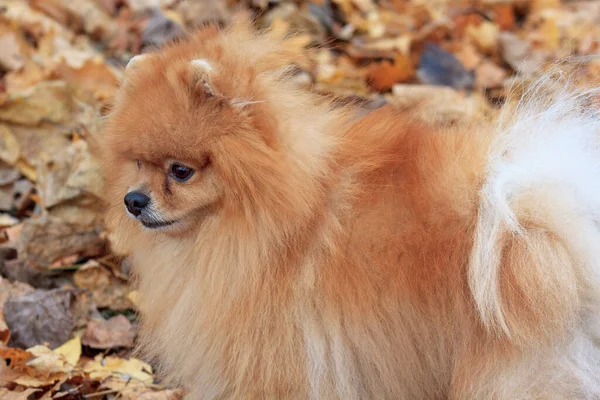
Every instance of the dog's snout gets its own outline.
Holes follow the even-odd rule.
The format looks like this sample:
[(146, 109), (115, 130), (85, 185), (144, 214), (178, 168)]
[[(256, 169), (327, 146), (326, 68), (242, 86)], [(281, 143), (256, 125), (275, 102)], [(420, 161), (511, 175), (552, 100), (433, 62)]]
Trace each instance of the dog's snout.
[(134, 216), (139, 216), (144, 208), (147, 206), (151, 199), (145, 194), (141, 192), (137, 191), (133, 191), (128, 193), (124, 198), (124, 202), (128, 211)]

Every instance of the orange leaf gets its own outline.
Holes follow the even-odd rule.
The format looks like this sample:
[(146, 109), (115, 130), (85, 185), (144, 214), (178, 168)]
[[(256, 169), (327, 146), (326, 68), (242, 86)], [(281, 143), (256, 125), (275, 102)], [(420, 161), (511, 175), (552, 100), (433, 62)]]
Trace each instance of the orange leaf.
[(414, 74), (414, 68), (409, 58), (400, 54), (396, 56), (393, 64), (388, 61), (384, 61), (378, 64), (373, 65), (367, 72), (367, 78), (370, 86), (379, 91), (386, 91), (391, 89), (394, 84), (398, 83), (405, 82), (412, 78)]

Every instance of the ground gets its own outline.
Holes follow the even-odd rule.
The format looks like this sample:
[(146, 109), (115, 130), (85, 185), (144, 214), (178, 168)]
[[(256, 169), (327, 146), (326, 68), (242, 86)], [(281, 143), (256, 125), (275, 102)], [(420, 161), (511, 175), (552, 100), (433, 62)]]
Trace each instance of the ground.
[(447, 120), (499, 106), (516, 83), (527, 82), (554, 60), (580, 63), (579, 76), (590, 83), (600, 78), (600, 1), (520, 0), (338, 0), (290, 1), (66, 0), (0, 0), (0, 359), (0, 397), (4, 399), (133, 399), (179, 399), (183, 392), (162, 386), (153, 374), (151, 366), (131, 355), (136, 339), (136, 293), (128, 287), (128, 262), (112, 256), (102, 224), (101, 179), (88, 149), (90, 140), (102, 138), (102, 116), (110, 111), (109, 104), (122, 77), (122, 68), (133, 55), (155, 48), (212, 20), (226, 25), (235, 10), (253, 14), (260, 29), (269, 27), (291, 38), (288, 45), (308, 49), (310, 60), (299, 64), (296, 78), (310, 89), (345, 100), (359, 100), (366, 112), (387, 102), (402, 105), (424, 99), (428, 118)]

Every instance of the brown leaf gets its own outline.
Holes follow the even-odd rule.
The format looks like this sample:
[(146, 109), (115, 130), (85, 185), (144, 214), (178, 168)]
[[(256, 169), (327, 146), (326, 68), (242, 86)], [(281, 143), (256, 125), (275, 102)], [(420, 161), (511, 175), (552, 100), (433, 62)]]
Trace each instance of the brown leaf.
[(37, 174), (38, 183), (36, 187), (41, 200), (41, 206), (47, 209), (66, 201), (70, 201), (86, 193), (94, 195), (101, 199), (101, 188), (102, 182), (98, 166), (92, 158), (88, 151), (88, 146), (85, 141), (79, 140), (62, 149), (58, 152), (49, 153), (41, 152), (38, 163)]
[(151, 17), (147, 22), (146, 26), (142, 34), (142, 44), (144, 48), (159, 47), (178, 38), (185, 36), (186, 33), (183, 27), (173, 20), (167, 17), (161, 9), (154, 9)]
[(74, 68), (64, 64), (58, 67), (55, 72), (60, 78), (68, 82), (74, 87), (74, 91), (78, 98), (91, 103), (91, 100), (107, 101), (113, 98), (116, 92), (120, 79), (119, 74), (105, 63), (97, 60), (88, 60), (79, 68)]
[(133, 347), (134, 343), (134, 333), (132, 325), (126, 317), (122, 315), (118, 315), (107, 320), (102, 320), (94, 319), (90, 321), (82, 338), (82, 343), (93, 348), (100, 349), (108, 349), (118, 347)]
[(473, 70), (481, 63), (483, 58), (475, 46), (467, 42), (460, 50), (457, 55), (457, 57), (463, 65), (467, 70)]
[(116, 22), (108, 15), (104, 11), (94, 0), (78, 0), (76, 3), (69, 0), (53, 0), (60, 4), (73, 15), (80, 19), (84, 31), (91, 36), (106, 41), (113, 37), (118, 28)]
[(483, 89), (489, 89), (500, 88), (504, 86), (504, 81), (507, 77), (507, 72), (489, 60), (486, 60), (476, 68), (476, 87)]
[(493, 9), (495, 13), (495, 17), (494, 20), (500, 29), (500, 30), (505, 31), (512, 30), (515, 28), (516, 20), (514, 12), (514, 5), (509, 3), (505, 4), (498, 4), (494, 5)]
[(510, 67), (519, 72), (525, 76), (530, 76), (537, 71), (546, 60), (548, 55), (533, 49), (531, 43), (518, 37), (517, 35), (509, 32), (501, 32), (499, 36), (500, 51), (503, 59)]
[(23, 294), (32, 292), (34, 289), (28, 285), (18, 282), (11, 283), (7, 280), (1, 277), (0, 278), (0, 343), (7, 344), (10, 338), (10, 331), (4, 317), (4, 305), (10, 296), (18, 296)]
[(25, 260), (30, 267), (46, 268), (59, 259), (76, 254), (81, 257), (97, 256), (105, 252), (105, 240), (100, 237), (100, 227), (89, 223), (81, 224), (74, 222), (66, 222), (55, 217), (45, 216), (38, 218), (25, 220), (16, 244), (20, 260)]
[(208, 22), (228, 22), (231, 18), (231, 12), (228, 5), (228, 2), (224, 0), (212, 0), (210, 1), (182, 1), (178, 3), (175, 9), (183, 18), (186, 27), (195, 28), (200, 26)]
[(468, 35), (474, 43), (478, 46), (480, 50), (487, 54), (492, 54), (496, 50), (499, 31), (498, 25), (488, 21), (484, 21), (476, 27), (472, 25), (468, 26), (466, 31)]
[(0, 388), (0, 397), (4, 400), (28, 400), (33, 393), (40, 391), (40, 389), (32, 388), (28, 388), (21, 391), (10, 391), (5, 388)]
[(6, 102), (0, 106), (0, 120), (25, 125), (37, 125), (43, 120), (55, 123), (62, 123), (67, 122), (70, 116), (73, 105), (70, 91), (64, 81), (49, 81), (47, 82), (42, 82), (26, 90), (10, 94)]
[(367, 74), (367, 78), (370, 86), (379, 91), (386, 91), (391, 89), (394, 84), (405, 82), (409, 80), (413, 77), (415, 70), (409, 58), (399, 54), (396, 57), (393, 64), (388, 61), (373, 65), (369, 70)]
[(22, 295), (9, 298), (4, 305), (4, 316), (11, 333), (9, 344), (14, 347), (28, 348), (40, 343), (47, 343), (52, 347), (57, 347), (68, 340), (74, 327), (74, 321), (70, 309), (73, 296), (71, 291), (63, 289), (49, 290), (38, 290)]
[(125, 283), (111, 274), (108, 270), (92, 260), (75, 272), (73, 277), (74, 283), (78, 288), (89, 290), (92, 294), (92, 299), (97, 306), (102, 308), (107, 307), (114, 310), (119, 310), (134, 309), (134, 306), (128, 298), (129, 289)]
[(20, 148), (19, 143), (11, 130), (8, 125), (4, 124), (0, 124), (0, 160), (8, 164), (13, 165), (16, 163), (19, 158), (20, 154)]
[(22, 69), (25, 64), (24, 55), (18, 42), (16, 34), (13, 32), (5, 32), (0, 35), (0, 49), (3, 49), (0, 53), (0, 67), (8, 71), (14, 71)]

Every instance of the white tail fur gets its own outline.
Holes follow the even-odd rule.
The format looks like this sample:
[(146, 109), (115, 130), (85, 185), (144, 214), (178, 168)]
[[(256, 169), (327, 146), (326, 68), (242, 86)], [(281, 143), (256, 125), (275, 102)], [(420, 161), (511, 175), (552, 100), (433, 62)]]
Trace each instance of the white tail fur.
[[(575, 317), (582, 301), (588, 297), (584, 286), (595, 287), (600, 266), (600, 232), (597, 225), (600, 220), (600, 113), (592, 103), (599, 90), (576, 91), (561, 72), (545, 76), (531, 87), (514, 109), (508, 109), (501, 119), (498, 128), (500, 133), (491, 148), (485, 182), (481, 192), (478, 221), (469, 270), (469, 284), (481, 320), (488, 330), (514, 337), (515, 330), (519, 330), (519, 303), (528, 304), (530, 312), (539, 314), (541, 320), (564, 320)], [(518, 288), (503, 287), (511, 273), (503, 270), (507, 265), (512, 269), (513, 277), (517, 275)], [(520, 259), (508, 253), (508, 246), (519, 246)], [(516, 299), (506, 292), (519, 293)]]

